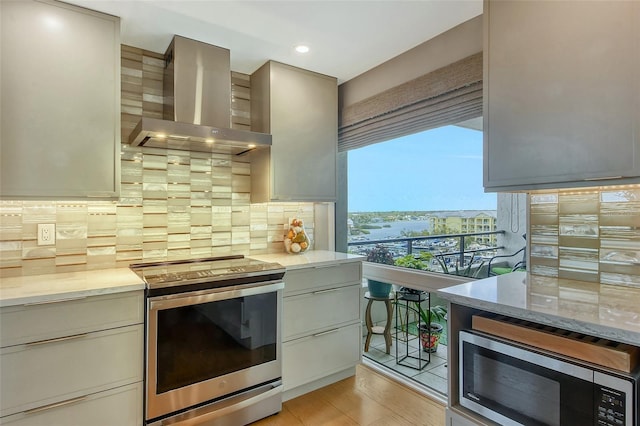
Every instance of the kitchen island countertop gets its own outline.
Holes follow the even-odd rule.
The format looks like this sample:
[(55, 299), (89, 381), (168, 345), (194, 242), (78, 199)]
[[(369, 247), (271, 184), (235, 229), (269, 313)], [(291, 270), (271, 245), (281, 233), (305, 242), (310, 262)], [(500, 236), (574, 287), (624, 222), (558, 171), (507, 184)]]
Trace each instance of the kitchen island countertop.
[(0, 307), (51, 302), (107, 294), (139, 290), (143, 290), (145, 286), (144, 282), (133, 272), (128, 268), (114, 268), (108, 269), (83, 271), (3, 278), (0, 281)]
[(289, 270), (305, 268), (306, 267), (318, 267), (332, 265), (339, 263), (358, 261), (363, 261), (367, 258), (363, 256), (350, 254), (339, 252), (320, 250), (311, 250), (300, 254), (289, 254), (285, 252), (281, 253), (253, 255), (247, 256), (255, 259), (268, 262), (274, 262), (279, 263)]
[(525, 272), (513, 272), (513, 273), (491, 277), (446, 288), (438, 291), (439, 295), (453, 303), (565, 329), (629, 344), (640, 345), (640, 288), (586, 282), (531, 275)]

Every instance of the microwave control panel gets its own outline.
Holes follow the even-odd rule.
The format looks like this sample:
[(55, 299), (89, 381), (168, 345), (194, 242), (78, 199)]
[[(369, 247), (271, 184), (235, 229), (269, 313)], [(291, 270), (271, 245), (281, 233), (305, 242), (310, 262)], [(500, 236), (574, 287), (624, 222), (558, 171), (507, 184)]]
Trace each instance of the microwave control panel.
[(607, 388), (603, 386), (596, 386), (596, 393), (595, 397), (597, 414), (597, 426), (621, 426), (626, 424), (625, 413), (626, 412), (625, 401), (626, 396), (625, 393)]

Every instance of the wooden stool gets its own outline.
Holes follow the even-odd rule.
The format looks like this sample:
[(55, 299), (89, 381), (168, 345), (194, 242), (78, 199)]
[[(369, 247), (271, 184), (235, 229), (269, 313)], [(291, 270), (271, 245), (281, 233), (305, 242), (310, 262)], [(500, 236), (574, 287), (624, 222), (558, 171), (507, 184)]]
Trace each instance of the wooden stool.
[[(379, 297), (372, 297), (369, 292), (365, 292), (365, 297), (368, 301), (365, 314), (365, 321), (367, 329), (367, 336), (365, 342), (364, 351), (368, 353), (371, 338), (373, 334), (379, 334), (383, 335), (385, 339), (386, 353), (390, 355), (390, 348), (392, 343), (391, 332), (390, 334), (393, 306), (392, 301), (394, 300), (393, 296)], [(384, 327), (378, 326), (374, 326), (371, 317), (371, 308), (374, 301), (382, 301), (386, 304), (387, 315), (386, 322)]]

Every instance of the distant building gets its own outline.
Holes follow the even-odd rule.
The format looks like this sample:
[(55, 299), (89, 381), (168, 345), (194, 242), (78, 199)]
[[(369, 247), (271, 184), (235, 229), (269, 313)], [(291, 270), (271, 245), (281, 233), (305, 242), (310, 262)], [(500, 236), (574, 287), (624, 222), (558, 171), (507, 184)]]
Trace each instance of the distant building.
[[(462, 210), (460, 211), (450, 211), (434, 212), (430, 213), (429, 219), (432, 231), (435, 234), (466, 233), (497, 231), (496, 221), (497, 212), (489, 210)], [(481, 236), (475, 237), (475, 242), (479, 244), (494, 245), (498, 244), (496, 234), (491, 235)]]

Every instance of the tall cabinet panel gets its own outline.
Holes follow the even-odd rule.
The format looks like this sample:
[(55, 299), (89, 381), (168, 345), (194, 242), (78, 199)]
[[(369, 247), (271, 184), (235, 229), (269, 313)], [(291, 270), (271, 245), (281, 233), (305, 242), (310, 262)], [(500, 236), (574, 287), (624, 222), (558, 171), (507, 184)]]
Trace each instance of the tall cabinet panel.
[(252, 202), (280, 201), (336, 201), (337, 121), (337, 79), (277, 62), (269, 61), (251, 76), (251, 104), (252, 130), (272, 134), (272, 146), (270, 151), (262, 150), (252, 153)]
[(83, 198), (88, 197), (113, 198), (118, 196), (120, 183), (120, 55), (119, 18), (54, 1), (9, 0), (0, 2), (1, 26), (1, 77), (0, 196), (4, 198)]
[(484, 120), (485, 138), (485, 189), (492, 190), (528, 189), (626, 183), (640, 176), (640, 3), (631, 1), (612, 2), (604, 1), (583, 2), (565, 1), (486, 1), (484, 10), (485, 28), (484, 84), (485, 96)]

